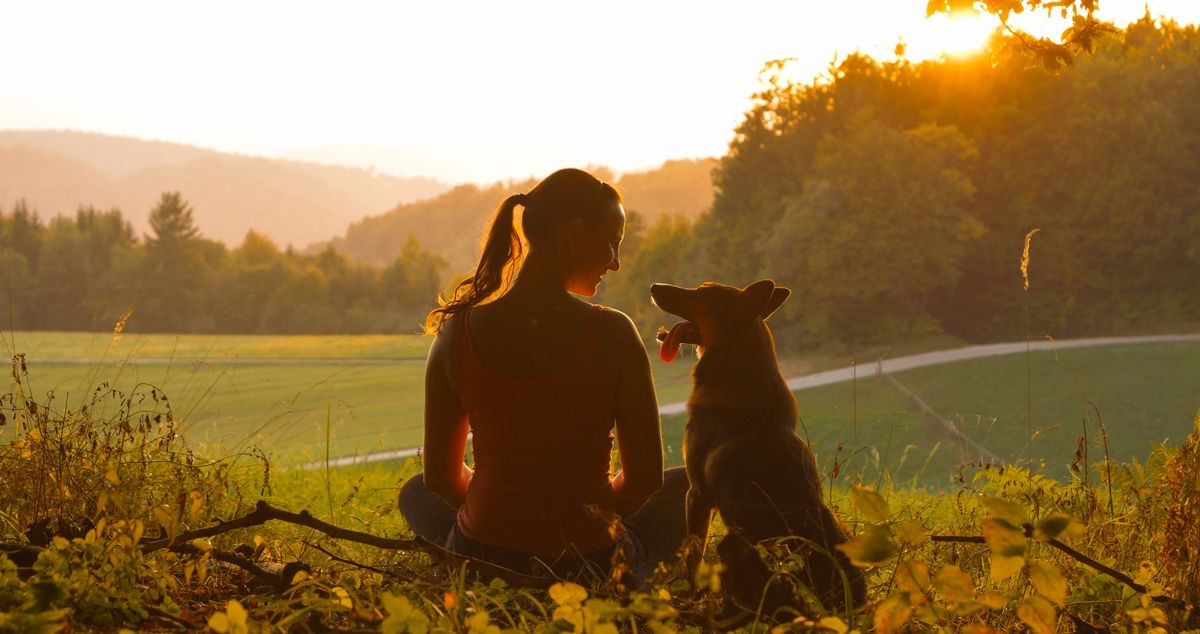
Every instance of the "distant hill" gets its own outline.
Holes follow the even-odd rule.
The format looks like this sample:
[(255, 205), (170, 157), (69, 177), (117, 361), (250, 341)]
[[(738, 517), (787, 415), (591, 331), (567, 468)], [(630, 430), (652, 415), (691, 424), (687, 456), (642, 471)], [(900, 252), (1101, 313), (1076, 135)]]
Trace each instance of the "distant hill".
[(342, 233), (347, 225), (372, 213), (443, 193), (449, 186), (427, 177), (403, 178), (377, 174), (364, 169), (230, 154), (181, 144), (71, 131), (9, 131), (0, 131), (0, 209), (9, 210), (16, 199), (23, 198), (45, 218), (74, 211), (80, 204), (120, 209), (139, 231), (146, 232), (148, 212), (163, 191), (178, 190), (192, 205), (202, 235), (236, 246), (252, 228), (283, 244), (304, 245)]
[[(536, 179), (495, 184), (485, 187), (470, 185), (458, 186), (434, 198), (399, 205), (384, 214), (364, 218), (351, 224), (343, 235), (330, 241), (338, 250), (354, 258), (373, 263), (386, 263), (398, 255), (408, 235), (412, 233), (426, 248), (448, 259), (451, 272), (464, 272), (474, 266), (485, 225), (497, 206), (509, 194), (527, 191), (537, 183)], [(716, 159), (702, 159), (669, 161), (657, 169), (623, 174), (615, 183), (623, 196), (625, 209), (641, 214), (649, 226), (666, 213), (693, 219), (709, 208), (713, 197), (711, 174), (716, 164)], [(601, 173), (604, 168), (591, 168)]]

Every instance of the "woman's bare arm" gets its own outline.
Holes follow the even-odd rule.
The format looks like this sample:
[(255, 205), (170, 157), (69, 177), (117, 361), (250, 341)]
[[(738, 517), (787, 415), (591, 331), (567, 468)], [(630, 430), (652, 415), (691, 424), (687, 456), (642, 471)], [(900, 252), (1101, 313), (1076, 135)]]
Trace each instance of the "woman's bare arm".
[(424, 481), (427, 488), (437, 493), (453, 506), (461, 506), (466, 500), (467, 489), (473, 473), (464, 460), (466, 441), (469, 426), (467, 416), (453, 388), (448, 367), (453, 351), (452, 339), (453, 323), (447, 322), (432, 344), (426, 364), (424, 419)]
[(615, 310), (605, 310), (604, 339), (606, 348), (613, 357), (617, 379), (617, 393), (616, 429), (618, 448), (622, 467), (612, 481), (618, 514), (627, 516), (637, 510), (663, 484), (663, 452), (660, 421), (648, 355), (635, 326), (627, 316)]

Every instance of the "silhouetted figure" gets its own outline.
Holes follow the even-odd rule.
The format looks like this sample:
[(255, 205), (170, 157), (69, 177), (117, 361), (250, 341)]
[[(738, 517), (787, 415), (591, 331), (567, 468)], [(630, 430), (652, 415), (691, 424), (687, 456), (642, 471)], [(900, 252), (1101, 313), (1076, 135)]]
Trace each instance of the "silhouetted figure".
[[(529, 192), (505, 198), (492, 219), (475, 273), (458, 286), (450, 299), (428, 315), (426, 332), (437, 335), (426, 362), (424, 472), (403, 485), (399, 498), (400, 510), (416, 534), (454, 550), (526, 573), (577, 574), (586, 567), (607, 574), (615, 547), (620, 547), (636, 578), (645, 578), (657, 562), (671, 557), (684, 539), (683, 498), (687, 483), (681, 468), (664, 473), (660, 423), (647, 353), (634, 324), (624, 313), (580, 299), (594, 296), (604, 274), (619, 271), (625, 216), (618, 191), (582, 170), (564, 169), (550, 175)], [(622, 468), (613, 475), (609, 464), (615, 428)], [(464, 462), (468, 430), (472, 433), (473, 469)]]

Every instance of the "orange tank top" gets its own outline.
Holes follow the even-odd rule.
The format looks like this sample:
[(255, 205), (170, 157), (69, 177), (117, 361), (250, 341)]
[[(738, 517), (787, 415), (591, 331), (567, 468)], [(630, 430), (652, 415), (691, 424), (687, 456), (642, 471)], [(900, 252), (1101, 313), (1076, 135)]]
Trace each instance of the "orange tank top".
[(598, 305), (585, 321), (582, 339), (563, 365), (551, 374), (535, 378), (518, 378), (500, 374), (481, 363), (470, 336), (469, 312), (462, 313), (456, 350), (459, 398), (468, 416), (473, 438), (474, 473), (457, 519), (460, 532), (474, 541), (552, 558), (572, 547), (585, 554), (612, 544), (607, 522), (587, 509), (592, 505), (610, 517), (614, 510), (610, 463), (616, 407), (616, 385), (600, 371), (598, 325), (601, 309)]

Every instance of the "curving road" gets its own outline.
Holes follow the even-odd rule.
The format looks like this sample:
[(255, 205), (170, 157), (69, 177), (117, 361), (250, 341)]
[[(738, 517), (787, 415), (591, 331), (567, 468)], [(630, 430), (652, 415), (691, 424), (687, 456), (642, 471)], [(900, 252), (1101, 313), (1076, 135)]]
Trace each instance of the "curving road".
[[(1131, 337), (1113, 337), (1060, 340), (1047, 340), (979, 345), (881, 360), (872, 363), (838, 369), (787, 379), (787, 386), (794, 391), (817, 387), (851, 380), (856, 375), (867, 371), (876, 374), (888, 374), (916, 368), (984, 357), (1021, 353), (1027, 351), (1043, 351), (1090, 347), (1171, 342), (1200, 342), (1200, 334), (1184, 334)], [(347, 456), (329, 460), (330, 466), (342, 466), (411, 457), (420, 454), (420, 446), (400, 449)], [(662, 406), (659, 410), (660, 415), (680, 414), (686, 412), (686, 402), (679, 402)], [(303, 464), (301, 468), (312, 469), (325, 467), (325, 463), (321, 461)]]

